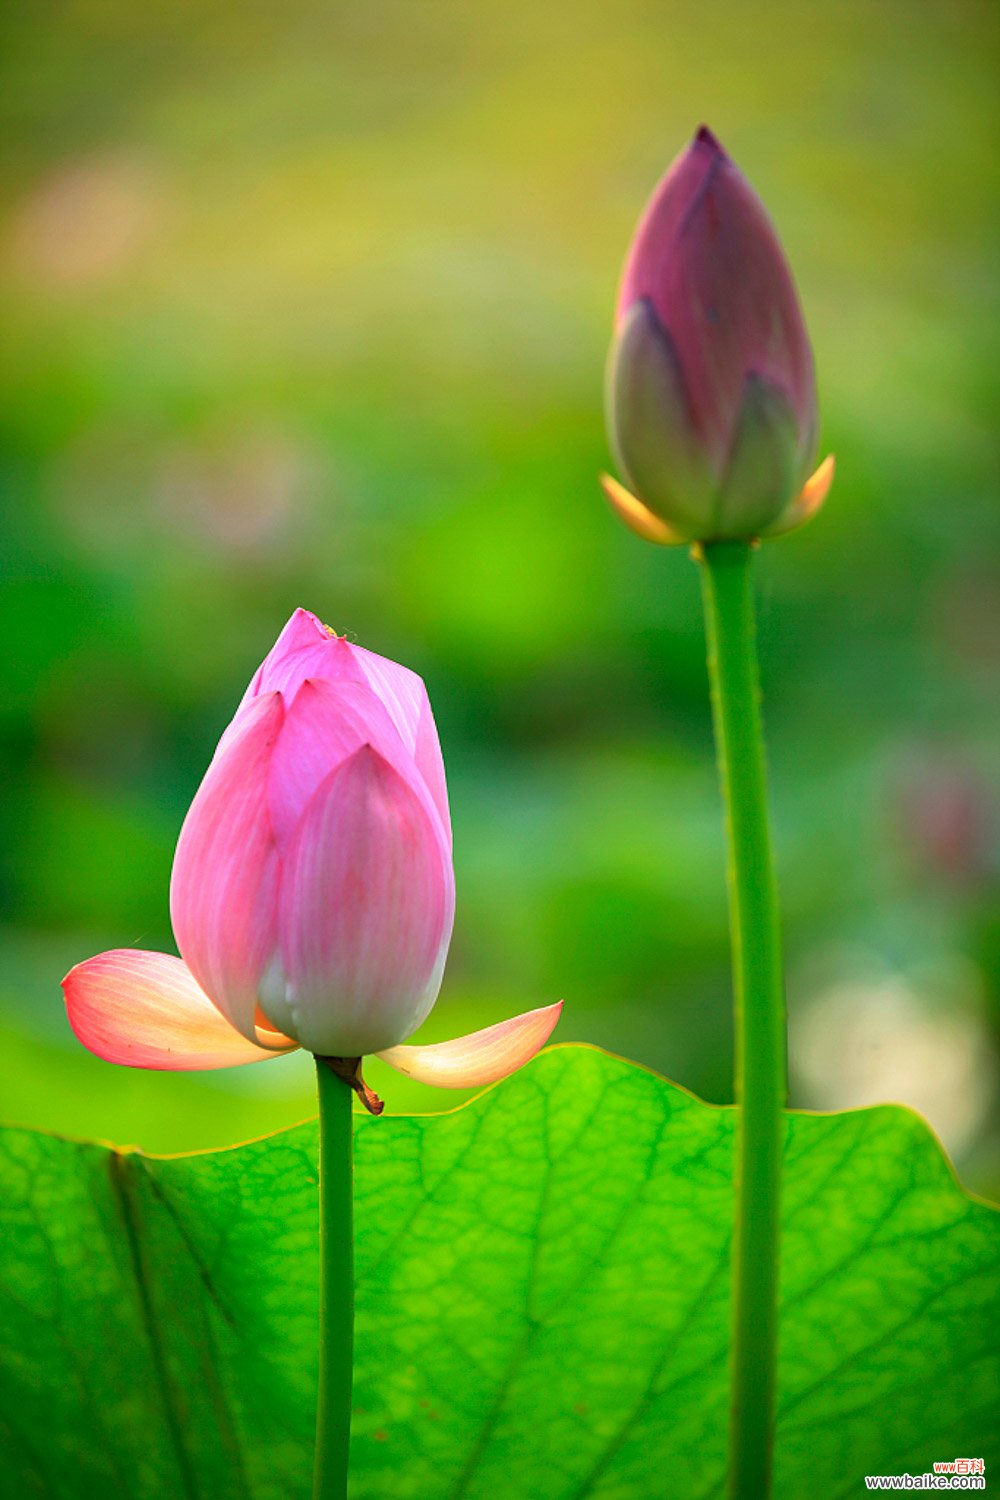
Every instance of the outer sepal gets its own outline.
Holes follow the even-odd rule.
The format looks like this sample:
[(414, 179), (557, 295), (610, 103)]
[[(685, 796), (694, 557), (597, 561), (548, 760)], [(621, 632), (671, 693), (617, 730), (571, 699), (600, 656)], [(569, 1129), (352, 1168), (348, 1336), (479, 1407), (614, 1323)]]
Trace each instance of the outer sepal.
[(626, 312), (612, 347), (607, 378), (607, 417), (610, 442), (618, 464), (647, 509), (678, 530), (698, 535), (711, 511), (714, 485), (705, 459), (699, 448), (679, 362), (671, 338), (659, 321), (648, 299), (640, 299)]
[(739, 539), (758, 535), (784, 511), (795, 491), (799, 439), (794, 412), (780, 388), (753, 373), (746, 378), (743, 399), (726, 470), (721, 485), (714, 531), (707, 539)]
[(605, 496), (618, 517), (640, 538), (659, 545), (683, 545), (693, 539), (693, 533), (681, 530), (669, 524), (651, 512), (641, 501), (610, 475), (601, 473), (599, 480)]
[(761, 535), (769, 538), (787, 533), (805, 524), (817, 514), (823, 505), (832, 485), (835, 471), (835, 458), (831, 453), (822, 462), (809, 479), (799, 494), (785, 509), (772, 524), (763, 531)]

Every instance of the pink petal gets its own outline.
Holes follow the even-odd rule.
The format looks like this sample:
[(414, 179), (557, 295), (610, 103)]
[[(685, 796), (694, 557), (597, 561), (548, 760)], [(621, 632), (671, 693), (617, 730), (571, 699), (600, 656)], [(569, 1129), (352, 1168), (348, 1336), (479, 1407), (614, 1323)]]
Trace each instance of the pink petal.
[(308, 680), (302, 683), (286, 712), (271, 762), (269, 786), (269, 803), (276, 840), (280, 851), (284, 849), (309, 800), (330, 773), (365, 744), (372, 745), (408, 779), (414, 776), (413, 761), (403, 746), (387, 710), (366, 683), (345, 681)]
[(313, 613), (297, 607), (259, 668), (247, 691), (247, 698), (274, 691), (285, 691), (291, 683), (296, 688), (303, 678), (298, 674), (302, 653), (313, 653), (312, 659), (319, 662), (335, 635)]
[(269, 1045), (255, 1023), (259, 981), (276, 950), (279, 864), (268, 808), (269, 767), (284, 713), (281, 697), (275, 693), (260, 697), (248, 711), (237, 733), (210, 766), (185, 819), (175, 853), (170, 890), (171, 914), (178, 947), (193, 976), (223, 1014), (247, 1040)]
[(413, 757), (437, 808), (450, 846), (451, 828), (444, 768), (437, 731), (425, 685), (419, 675), (395, 662), (359, 646), (349, 646), (353, 661), (388, 711), (406, 748)]
[(259, 693), (278, 691), (290, 702), (301, 685), (307, 678), (365, 683), (367, 679), (356, 657), (356, 647), (321, 623), (316, 616), (303, 609), (297, 609), (263, 663), (250, 689)]
[(297, 608), (252, 680), (232, 722), (222, 737), (217, 754), (229, 743), (255, 698), (267, 692), (279, 691), (290, 704), (306, 680), (367, 685), (385, 707), (408, 753), (414, 758), (440, 816), (450, 844), (451, 830), (443, 761), (426, 689), (421, 678), (409, 669), (339, 637), (308, 610)]
[[(331, 630), (321, 622), (315, 614), (299, 606), (293, 612), (260, 669), (261, 674), (280, 671), (288, 660), (302, 650), (312, 648), (329, 641), (332, 636)], [(274, 683), (264, 683), (263, 691), (274, 690)]]
[(445, 771), (439, 739), (428, 696), (421, 682), (422, 696), (420, 713), (417, 724), (414, 759), (439, 813), (449, 849), (452, 845), (452, 833)]
[(299, 607), (293, 612), (274, 645), (254, 675), (238, 707), (233, 719), (220, 740), (216, 756), (224, 749), (241, 726), (246, 714), (257, 698), (278, 691), (290, 703), (305, 680), (312, 678), (366, 683), (366, 678), (360, 668), (353, 660), (349, 643), (337, 636), (311, 612)]
[(517, 1070), (532, 1058), (548, 1040), (560, 1016), (562, 1001), (534, 1010), (463, 1037), (433, 1045), (398, 1046), (379, 1052), (379, 1057), (398, 1071), (421, 1082), (445, 1088), (481, 1087), (496, 1082)]
[(108, 1061), (141, 1068), (167, 1070), (196, 1070), (228, 1067), (262, 1061), (294, 1046), (288, 1039), (272, 1033), (271, 1051), (254, 1045), (233, 1029), (202, 991), (182, 961), (176, 957), (138, 950), (109, 951), (74, 967), (63, 981), (68, 1017), (75, 1035), (89, 1050)]
[(390, 1046), (412, 1033), (432, 1007), (439, 988), (454, 915), (454, 876), (439, 822), (422, 795), (375, 750), (366, 746), (335, 770), (321, 786), (298, 823), (285, 857), (279, 920), (288, 1012), (268, 1009), (274, 1021), (292, 1031), (303, 1046), (320, 1055), (356, 1057)]
[(424, 697), (424, 686), (420, 677), (409, 669), (362, 647), (352, 646), (352, 653), (367, 682), (385, 704), (398, 728), (402, 739), (412, 755), (415, 746), (417, 726)]

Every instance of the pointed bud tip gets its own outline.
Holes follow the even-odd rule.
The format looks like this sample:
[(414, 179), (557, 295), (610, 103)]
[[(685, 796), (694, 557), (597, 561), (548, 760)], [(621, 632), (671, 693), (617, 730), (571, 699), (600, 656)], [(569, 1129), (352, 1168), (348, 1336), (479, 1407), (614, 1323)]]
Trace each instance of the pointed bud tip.
[(726, 152), (717, 138), (707, 125), (702, 124), (695, 135), (693, 144), (705, 146), (714, 153), (720, 156), (725, 156)]

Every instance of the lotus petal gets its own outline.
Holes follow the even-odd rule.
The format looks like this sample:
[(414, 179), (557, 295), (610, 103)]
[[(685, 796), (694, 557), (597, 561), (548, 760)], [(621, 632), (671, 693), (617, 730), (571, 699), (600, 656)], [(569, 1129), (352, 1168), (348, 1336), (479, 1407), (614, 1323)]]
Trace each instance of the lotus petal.
[(528, 1012), (471, 1034), (442, 1043), (426, 1045), (402, 1045), (381, 1051), (377, 1056), (398, 1071), (423, 1083), (446, 1088), (482, 1087), (508, 1076), (529, 1061), (547, 1042), (561, 1014), (562, 1001)]
[(276, 949), (279, 864), (268, 804), (269, 774), (272, 752), (285, 715), (281, 695), (269, 692), (250, 707), (237, 734), (211, 764), (186, 816), (177, 844), (171, 878), (170, 901), (174, 932), (181, 954), (201, 988), (244, 1037), (267, 1047), (266, 1034), (256, 1024), (259, 982)]
[(76, 965), (62, 981), (69, 1022), (78, 1039), (94, 1054), (117, 1064), (156, 1070), (196, 1070), (222, 1068), (263, 1061), (295, 1046), (288, 1038), (270, 1032), (268, 1049), (253, 1044), (233, 1028), (199, 986), (182, 960), (173, 956), (141, 950), (112, 950)]
[(438, 819), (424, 791), (417, 789), (373, 748), (366, 745), (334, 771), (317, 791), (297, 826), (285, 858), (279, 918), (282, 965), (286, 983), (287, 1011), (268, 1000), (268, 1014), (312, 1052), (324, 1056), (361, 1056), (397, 1043), (414, 1031), (433, 1005), (440, 983), (454, 915), (454, 876)]

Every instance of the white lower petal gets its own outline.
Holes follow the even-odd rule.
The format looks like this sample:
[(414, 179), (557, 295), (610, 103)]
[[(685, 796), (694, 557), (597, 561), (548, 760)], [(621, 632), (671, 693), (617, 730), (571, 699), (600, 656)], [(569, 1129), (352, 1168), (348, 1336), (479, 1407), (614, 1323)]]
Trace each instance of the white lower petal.
[(381, 1051), (377, 1055), (396, 1070), (423, 1083), (446, 1088), (482, 1087), (508, 1076), (529, 1061), (547, 1042), (561, 1014), (562, 1001), (510, 1019), (468, 1035), (442, 1043), (427, 1045), (402, 1045)]

